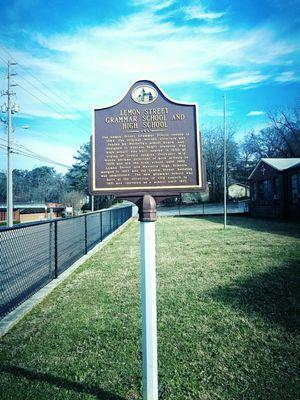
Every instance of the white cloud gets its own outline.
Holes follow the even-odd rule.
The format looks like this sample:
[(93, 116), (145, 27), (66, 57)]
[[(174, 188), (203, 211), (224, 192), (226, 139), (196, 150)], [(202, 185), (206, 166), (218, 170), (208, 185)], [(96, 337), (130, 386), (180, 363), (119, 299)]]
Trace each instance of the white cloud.
[(283, 83), (295, 81), (299, 80), (300, 79), (296, 77), (294, 72), (292, 71), (285, 71), (287, 72), (283, 72), (276, 77), (275, 76), (275, 81), (278, 82)]
[[(220, 107), (219, 108), (215, 107), (205, 104), (201, 109), (202, 113), (207, 116), (212, 117), (224, 117), (223, 104), (220, 103)], [(226, 110), (228, 111), (226, 112), (227, 116), (232, 116), (234, 112)]]
[(262, 82), (266, 80), (271, 76), (267, 75), (264, 75), (259, 72), (255, 71), (245, 71), (243, 72), (235, 73), (227, 75), (224, 79), (224, 80), (219, 83), (219, 87), (222, 88), (228, 88), (240, 86), (247, 86), (252, 84), (256, 84)]
[[(38, 117), (49, 118), (57, 120), (74, 120), (78, 119), (74, 116), (76, 115), (66, 113), (63, 111), (57, 112), (57, 114), (54, 110), (53, 112), (49, 111), (49, 110), (46, 105), (44, 107), (39, 105), (40, 104), (28, 104), (25, 106), (26, 112), (22, 112), (22, 108), (20, 109), (20, 113), (21, 111), (23, 117), (28, 118), (33, 118), (33, 116)], [(22, 104), (22, 101), (19, 102)]]
[[(214, 85), (220, 88), (248, 88), (274, 78), (268, 72), (271, 65), (285, 65), (287, 56), (291, 59), (298, 45), (292, 42), (278, 41), (274, 30), (266, 26), (258, 29), (236, 30), (220, 25), (217, 21), (221, 16), (213, 18), (210, 14), (210, 24), (195, 27), (190, 24), (178, 25), (172, 20), (166, 20), (167, 11), (158, 14), (155, 10), (160, 6), (166, 7), (171, 1), (145, 0), (134, 0), (135, 5), (147, 4), (142, 10), (105, 25), (81, 28), (71, 34), (45, 36), (37, 35), (30, 37), (45, 49), (36, 56), (37, 52), (12, 51), (17, 61), (29, 68), (38, 78), (65, 98), (77, 109), (89, 111), (93, 106), (106, 106), (119, 100), (133, 82), (142, 78), (152, 79), (161, 85), (191, 82), (200, 82)], [(38, 116), (46, 114), (50, 117), (61, 118), (56, 113), (24, 93), (19, 89), (21, 108), (24, 113)], [(276, 78), (279, 83), (293, 76), (281, 74)], [(68, 109), (63, 111), (70, 118), (75, 118), (74, 110)], [(19, 69), (20, 73), (32, 82), (32, 76)], [(223, 68), (232, 72), (223, 78)], [(200, 7), (203, 16), (210, 12)], [(45, 103), (52, 103), (44, 98)]]
[[(29, 138), (30, 137), (23, 136), (21, 140), (14, 142), (20, 145), (20, 143), (28, 149), (36, 153), (60, 163), (71, 166), (74, 161), (73, 156), (76, 152), (72, 146), (62, 145), (63, 144), (52, 143), (48, 141)], [(43, 161), (41, 161), (22, 155), (18, 154), (14, 154), (14, 168), (32, 168), (43, 165), (53, 166), (58, 172), (66, 172), (68, 168)], [(16, 153), (18, 150), (16, 147)], [(26, 150), (23, 148), (25, 152)]]
[(195, 28), (194, 27), (194, 32), (202, 33), (207, 34), (214, 34), (224, 32), (228, 30), (228, 26), (220, 25), (217, 25), (213, 26), (202, 26)]
[(132, 0), (131, 3), (132, 5), (137, 6), (145, 6), (149, 7), (153, 10), (160, 10), (168, 7), (174, 3), (174, 0), (163, 0), (165, 1), (159, 0)]
[(249, 116), (258, 116), (263, 115), (266, 113), (263, 111), (251, 111), (246, 115)]
[(195, 6), (190, 6), (186, 7), (183, 9), (185, 13), (185, 18), (188, 20), (192, 19), (207, 20), (211, 20), (218, 19), (225, 15), (225, 12), (212, 12), (208, 11), (201, 5), (193, 5)]

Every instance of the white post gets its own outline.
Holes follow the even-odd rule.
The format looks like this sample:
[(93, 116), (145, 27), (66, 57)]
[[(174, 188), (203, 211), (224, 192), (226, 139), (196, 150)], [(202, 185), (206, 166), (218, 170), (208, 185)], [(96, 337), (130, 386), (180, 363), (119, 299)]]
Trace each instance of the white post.
[[(157, 360), (157, 327), (156, 304), (156, 274), (155, 239), (155, 222), (156, 216), (153, 218), (142, 217), (140, 212), (140, 235), (141, 257), (141, 280), (142, 302), (142, 359), (143, 381), (143, 400), (158, 400), (158, 383)], [(151, 197), (154, 203), (155, 208), (155, 200)], [(144, 209), (144, 217), (145, 215), (145, 207)], [(148, 220), (146, 223), (144, 219)]]
[(226, 122), (226, 95), (224, 95), (224, 229), (226, 229), (227, 225), (227, 141)]
[(11, 85), (10, 81), (11, 75), (11, 64), (12, 63), (8, 62), (8, 73), (7, 80), (8, 84), (7, 89), (7, 138), (8, 142), (7, 147), (7, 224), (9, 227), (13, 226), (13, 189), (12, 178), (13, 180), (12, 173), (12, 149), (11, 145), (12, 139), (12, 131), (11, 127), (12, 123), (11, 118), (11, 91), (10, 93)]
[(94, 195), (91, 195), (91, 211), (94, 212)]
[(13, 173), (12, 164), (12, 114), (18, 111), (16, 105), (12, 105), (11, 100), (11, 96), (15, 96), (15, 93), (11, 92), (11, 88), (18, 85), (11, 83), (11, 77), (17, 75), (11, 71), (11, 67), (17, 63), (8, 61), (7, 90), (2, 94), (7, 96), (7, 107), (4, 106), (6, 110), (7, 114), (7, 224), (9, 227), (13, 226), (13, 178), (12, 171)]

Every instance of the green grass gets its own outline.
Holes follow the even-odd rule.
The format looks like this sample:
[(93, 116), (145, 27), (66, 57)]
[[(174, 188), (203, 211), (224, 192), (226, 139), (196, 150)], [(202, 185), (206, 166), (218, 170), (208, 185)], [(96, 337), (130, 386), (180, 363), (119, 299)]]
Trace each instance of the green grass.
[[(5, 221), (1, 221), (0, 224), (0, 226), (6, 226), (7, 224), (7, 222)], [(17, 221), (13, 221), (13, 225), (19, 224), (21, 222)]]
[[(227, 231), (222, 229), (222, 219), (217, 218), (160, 218), (157, 223), (157, 290), (158, 314), (159, 398), (171, 400), (235, 400), (295, 400), (300, 398), (299, 367), (300, 342), (299, 337), (299, 301), (300, 225), (238, 217), (230, 217)], [(128, 400), (141, 399), (141, 335), (138, 224), (136, 220), (73, 274), (1, 340), (1, 371), (0, 398), (16, 400), (69, 399), (95, 399)]]

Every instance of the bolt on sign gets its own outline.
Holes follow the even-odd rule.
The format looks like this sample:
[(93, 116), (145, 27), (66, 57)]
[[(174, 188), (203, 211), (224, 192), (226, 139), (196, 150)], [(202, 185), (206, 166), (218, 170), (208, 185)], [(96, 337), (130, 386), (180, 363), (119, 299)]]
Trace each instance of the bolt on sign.
[(98, 195), (113, 194), (117, 197), (124, 198), (137, 198), (149, 193), (156, 198), (175, 195), (185, 192), (194, 192), (204, 189), (205, 183), (201, 149), (201, 140), (197, 125), (197, 105), (176, 102), (171, 100), (161, 91), (157, 85), (147, 79), (134, 83), (125, 96), (119, 103), (105, 108), (95, 109), (93, 118), (94, 126), (91, 143), (90, 194)]

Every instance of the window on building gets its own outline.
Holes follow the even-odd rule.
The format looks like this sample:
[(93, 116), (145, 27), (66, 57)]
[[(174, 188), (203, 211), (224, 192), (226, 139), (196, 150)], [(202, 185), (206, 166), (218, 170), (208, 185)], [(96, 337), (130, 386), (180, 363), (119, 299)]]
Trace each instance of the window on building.
[(273, 196), (272, 183), (270, 179), (264, 181), (264, 189), (266, 201), (267, 204), (271, 204), (273, 200)]
[(274, 180), (274, 197), (275, 201), (277, 199), (279, 199), (279, 179), (277, 176)]
[(268, 180), (264, 180), (258, 183), (258, 199), (261, 204), (271, 204), (273, 199), (273, 193), (271, 181), (269, 178)]
[(263, 181), (259, 181), (261, 182), (258, 182), (258, 201), (261, 203), (263, 203)]
[(257, 186), (256, 182), (253, 182), (252, 187), (252, 201), (257, 201)]
[(291, 187), (292, 203), (295, 204), (300, 200), (300, 175), (299, 173), (297, 174), (293, 174), (291, 177)]

